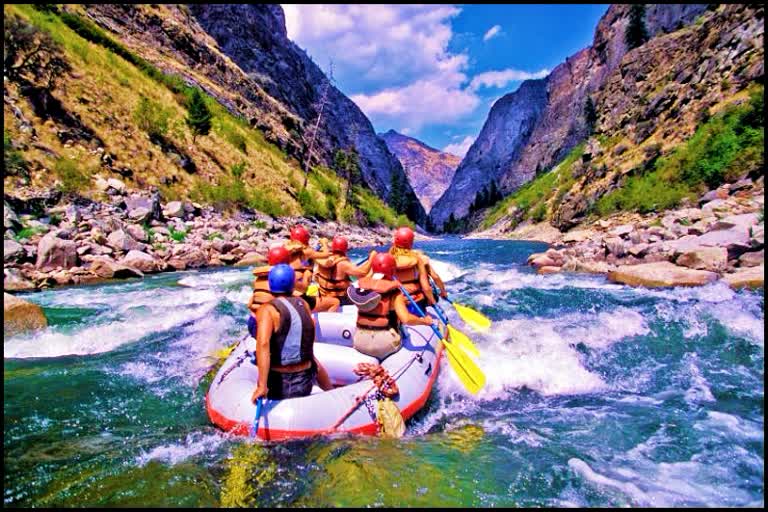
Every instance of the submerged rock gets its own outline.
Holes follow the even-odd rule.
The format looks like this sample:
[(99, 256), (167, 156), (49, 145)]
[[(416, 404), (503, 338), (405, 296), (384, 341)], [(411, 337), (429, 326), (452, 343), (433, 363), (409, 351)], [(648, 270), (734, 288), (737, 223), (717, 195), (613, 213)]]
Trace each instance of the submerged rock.
[(7, 293), (4, 293), (4, 336), (9, 336), (47, 327), (48, 323), (41, 307)]
[(761, 265), (741, 270), (730, 274), (725, 274), (722, 279), (733, 288), (740, 288), (744, 287), (755, 288), (760, 288), (764, 287), (764, 266), (762, 263)]

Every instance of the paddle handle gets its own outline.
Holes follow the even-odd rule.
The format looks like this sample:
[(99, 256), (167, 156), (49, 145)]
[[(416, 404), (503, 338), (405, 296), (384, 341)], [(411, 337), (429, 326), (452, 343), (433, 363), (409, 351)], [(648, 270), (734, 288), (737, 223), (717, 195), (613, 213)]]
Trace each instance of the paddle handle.
[[(413, 298), (407, 291), (400, 283), (399, 287), (402, 292), (411, 303), (414, 307), (416, 311), (419, 315), (422, 318), (426, 316), (425, 314)], [(443, 340), (443, 337), (439, 331), (434, 325), (430, 325), (434, 333), (437, 335), (439, 339)], [(399, 280), (394, 276), (394, 280), (399, 283)]]
[(255, 417), (254, 422), (253, 435), (254, 439), (257, 435), (261, 414), (262, 413), (263, 397), (259, 397), (261, 398), (257, 399)]

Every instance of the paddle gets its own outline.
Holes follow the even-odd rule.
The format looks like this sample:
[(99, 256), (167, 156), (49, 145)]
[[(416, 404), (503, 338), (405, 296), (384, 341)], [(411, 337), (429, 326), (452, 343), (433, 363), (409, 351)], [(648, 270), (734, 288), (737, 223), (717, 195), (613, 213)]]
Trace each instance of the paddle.
[[(455, 303), (446, 297), (441, 297), (453, 306), (460, 318), (466, 323), (476, 330), (485, 331), (491, 326), (491, 320), (486, 316), (467, 306)], [(430, 276), (430, 281), (435, 291), (435, 295), (439, 295), (435, 289), (435, 283)]]
[[(469, 358), (465, 352), (457, 347), (448, 337), (444, 337), (434, 325), (431, 325), (433, 332), (442, 340), (447, 352), (449, 364), (465, 387), (470, 393), (475, 394), (484, 386), (486, 378), (483, 372), (471, 358)], [(425, 317), (425, 314), (404, 287), (401, 284), (399, 287), (402, 292), (411, 303), (420, 317)]]
[(263, 396), (257, 399), (255, 416), (253, 429), (252, 430), (252, 437), (257, 437), (258, 428), (261, 414), (263, 401)]
[(442, 308), (439, 304), (435, 303), (432, 306), (441, 321), (446, 327), (450, 338), (461, 348), (470, 355), (477, 357), (479, 356), (479, 351), (467, 335), (452, 326), (449, 321)]

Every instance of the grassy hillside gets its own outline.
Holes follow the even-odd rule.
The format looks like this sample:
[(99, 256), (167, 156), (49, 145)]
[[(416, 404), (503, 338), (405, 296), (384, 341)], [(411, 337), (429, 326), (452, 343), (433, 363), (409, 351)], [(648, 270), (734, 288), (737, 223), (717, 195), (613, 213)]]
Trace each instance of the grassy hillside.
[[(152, 185), (158, 186), (167, 200), (186, 198), (227, 208), (246, 206), (274, 215), (309, 215), (332, 219), (341, 216), (344, 205), (339, 200), (346, 184), (333, 173), (318, 169), (311, 173), (306, 190), (302, 189), (304, 178), (298, 162), (264, 139), (263, 135), (244, 120), (232, 115), (214, 99), (204, 93), (205, 103), (213, 116), (210, 134), (194, 138), (185, 120), (192, 88), (177, 76), (164, 73), (140, 57), (132, 53), (93, 24), (75, 13), (43, 12), (28, 5), (5, 5), (4, 17), (16, 16), (51, 36), (71, 70), (61, 76), (51, 94), (57, 108), (41, 108), (20, 84), (5, 82), (4, 137), (6, 162), (12, 162), (11, 171), (3, 175), (6, 193), (22, 193), (26, 190), (56, 186), (66, 192), (104, 199), (103, 193), (96, 188), (97, 177), (122, 179), (130, 188), (143, 189)], [(379, 201), (379, 206), (387, 215), (364, 208), (370, 202), (365, 191), (353, 196), (354, 208), (371, 214), (358, 220), (362, 222), (395, 218), (395, 214)]]
[(755, 84), (746, 90), (734, 95), (713, 108), (713, 114), (702, 119), (693, 136), (686, 141), (662, 153), (662, 147), (651, 138), (640, 145), (632, 146), (620, 133), (610, 138), (604, 135), (596, 136), (593, 142), (603, 148), (599, 155), (584, 162), (585, 143), (578, 145), (558, 164), (548, 171), (541, 174), (489, 210), (481, 224), (481, 229), (488, 229), (504, 217), (511, 216), (515, 225), (526, 220), (537, 222), (552, 219), (554, 211), (564, 196), (574, 190), (579, 191), (583, 184), (579, 178), (587, 165), (593, 169), (602, 169), (603, 176), (618, 155), (632, 164), (632, 169), (617, 183), (590, 205), (589, 217), (605, 216), (617, 211), (657, 212), (678, 206), (684, 198), (694, 199), (707, 190), (736, 179), (740, 176), (764, 166), (764, 92), (762, 84)]

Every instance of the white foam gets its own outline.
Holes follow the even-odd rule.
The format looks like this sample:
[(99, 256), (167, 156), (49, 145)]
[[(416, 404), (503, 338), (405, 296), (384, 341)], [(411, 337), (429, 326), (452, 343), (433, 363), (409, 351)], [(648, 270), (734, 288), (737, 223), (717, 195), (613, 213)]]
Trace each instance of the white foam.
[(726, 413), (715, 411), (709, 411), (707, 414), (707, 419), (695, 423), (693, 428), (700, 431), (706, 431), (713, 435), (730, 439), (734, 437), (741, 440), (760, 441), (764, 440), (764, 434), (763, 425), (759, 424), (755, 422)]
[(687, 364), (687, 369), (690, 376), (690, 386), (685, 392), (685, 401), (691, 404), (701, 402), (714, 402), (715, 400), (707, 381), (702, 374), (698, 366), (698, 358), (695, 353), (693, 354), (686, 354), (684, 358)]
[(194, 432), (187, 435), (183, 442), (158, 446), (147, 452), (143, 453), (137, 457), (136, 462), (139, 466), (143, 466), (151, 460), (158, 460), (173, 465), (195, 456), (215, 451), (220, 445), (228, 439), (224, 434), (218, 432), (211, 434), (203, 434), (198, 432)]
[(444, 282), (447, 282), (455, 279), (467, 273), (467, 271), (454, 264), (435, 259), (430, 258), (430, 265), (434, 267), (435, 271), (437, 272)]

